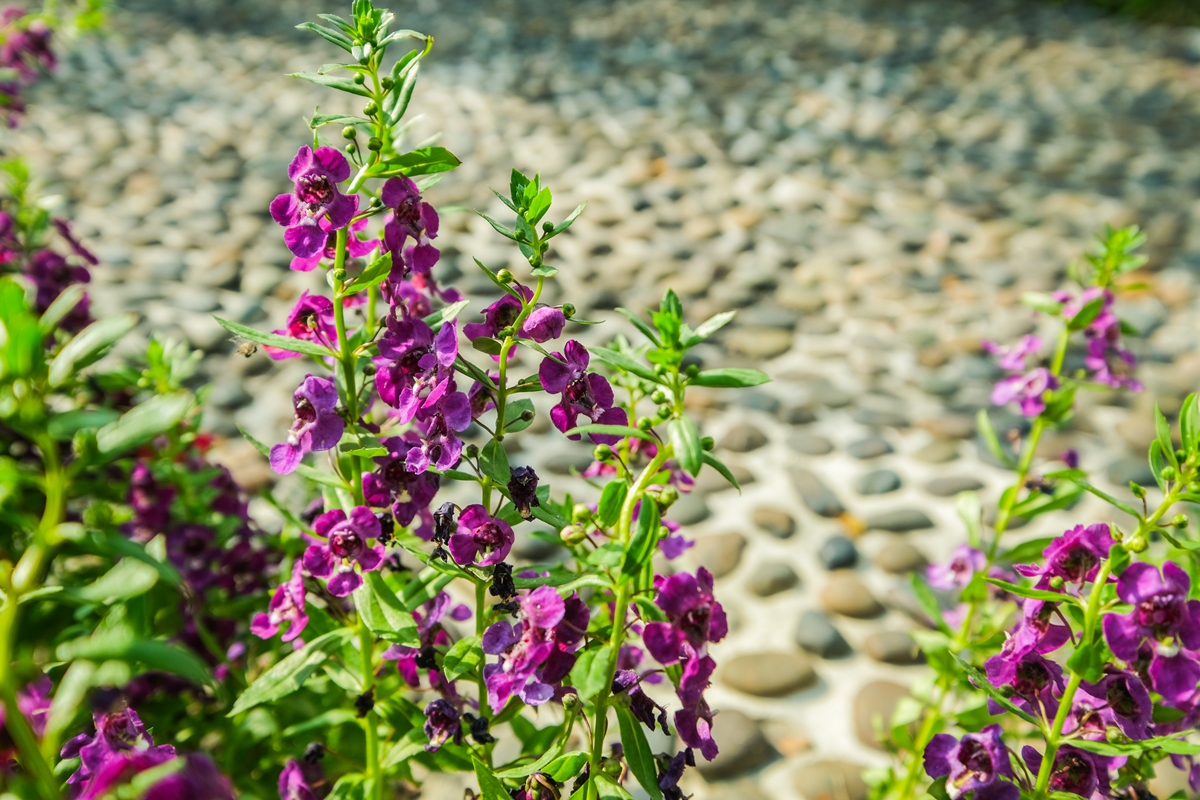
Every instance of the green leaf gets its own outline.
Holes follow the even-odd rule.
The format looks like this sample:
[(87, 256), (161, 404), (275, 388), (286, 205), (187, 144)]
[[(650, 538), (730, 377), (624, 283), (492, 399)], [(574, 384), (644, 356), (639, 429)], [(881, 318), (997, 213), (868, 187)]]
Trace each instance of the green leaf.
[(140, 595), (150, 590), (158, 582), (159, 572), (153, 566), (132, 558), (124, 558), (119, 561), (107, 572), (95, 581), (74, 591), (75, 595), (85, 601), (108, 604)]
[(1140, 519), (1141, 513), (1127, 503), (1123, 502), (1092, 485), (1071, 471), (1064, 471), (1060, 473), (1048, 473), (1046, 477), (1051, 478), (1062, 476), (1067, 478), (1086, 491), (1095, 495), (1103, 500), (1133, 517)]
[[(550, 727), (533, 732), (524, 743), (526, 747), (522, 749), (528, 753), (532, 746), (546, 751), (535, 760), (520, 766), (512, 767), (500, 770), (495, 774), (499, 778), (513, 779), (525, 777), (534, 773), (543, 771), (550, 764), (559, 758), (565, 744), (561, 739), (560, 730), (554, 727)], [(558, 743), (546, 750), (546, 744), (537, 740), (548, 738), (552, 742), (558, 738)]]
[(310, 127), (315, 129), (327, 125), (331, 125), (353, 126), (365, 131), (370, 130), (372, 125), (371, 121), (365, 118), (356, 116), (336, 114), (331, 114), (323, 115), (317, 114), (312, 117), (310, 121)]
[(1194, 393), (1189, 395), (1183, 403), (1178, 417), (1179, 421), (1182, 448), (1189, 453), (1195, 452), (1200, 442), (1200, 407), (1198, 407), (1197, 397)]
[(958, 494), (956, 500), (956, 510), (967, 529), (968, 542), (972, 547), (980, 548), (982, 539), (981, 519), (981, 504), (978, 496), (975, 492), (965, 491)]
[(624, 555), (622, 567), (623, 574), (630, 577), (638, 575), (652, 555), (658, 541), (659, 529), (661, 524), (660, 511), (657, 502), (650, 498), (643, 497), (637, 520), (637, 528)]
[(472, 349), (487, 355), (497, 356), (501, 354), (503, 347), (503, 343), (495, 338), (483, 336), (471, 340)]
[(300, 735), (310, 731), (331, 729), (343, 724), (352, 723), (358, 719), (355, 711), (343, 708), (335, 708), (285, 728), (279, 735), (286, 738)]
[[(385, 100), (384, 108), (389, 124), (394, 127), (403, 117), (407, 110), (418, 79), (420, 67), (420, 59), (424, 53), (415, 50), (407, 54), (394, 65), (392, 75), (395, 87), (390, 95)], [(428, 40), (425, 52), (428, 52)]]
[(985, 581), (1005, 591), (1018, 596), (1055, 603), (1064, 602), (1076, 602), (1072, 596), (1062, 593), (1036, 589), (989, 577)]
[(611, 646), (605, 645), (598, 648), (592, 648), (581, 651), (570, 674), (570, 684), (576, 688), (581, 699), (585, 701), (589, 700), (606, 687), (607, 682), (611, 679), (610, 675), (613, 663), (613, 652)]
[(712, 467), (741, 493), (740, 485), (733, 474), (724, 463), (708, 452), (702, 452), (701, 456), (703, 463)]
[(594, 434), (638, 438), (658, 444), (658, 440), (649, 433), (633, 427), (616, 425), (586, 424), (567, 431), (565, 435), (570, 436), (580, 434)]
[(1070, 331), (1079, 331), (1089, 326), (1099, 315), (1103, 309), (1105, 301), (1105, 297), (1096, 297), (1087, 303), (1072, 317), (1067, 320), (1067, 326)]
[(306, 643), (302, 649), (292, 653), (259, 676), (238, 698), (228, 716), (232, 717), (263, 703), (276, 701), (300, 689), (303, 683), (354, 637), (354, 630), (347, 628), (339, 628)]
[(422, 727), (416, 727), (407, 731), (387, 752), (382, 761), (383, 769), (389, 769), (401, 764), (418, 755), (425, 752), (424, 747), (430, 742)]
[(51, 417), (47, 424), (47, 432), (56, 440), (65, 441), (70, 440), (79, 430), (98, 428), (110, 423), (119, 418), (119, 412), (108, 408), (76, 409)]
[(616, 522), (628, 491), (628, 486), (624, 481), (614, 480), (606, 484), (602, 492), (598, 505), (598, 522), (602, 528), (609, 528)]
[(313, 31), (323, 38), (341, 48), (347, 52), (351, 52), (354, 45), (352, 40), (343, 33), (312, 22), (305, 22), (296, 26), (297, 29)]
[[(543, 265), (531, 270), (531, 274), (536, 277), (547, 278), (551, 278), (558, 274), (558, 269), (551, 266)], [(579, 324), (591, 324), (587, 321), (573, 318), (569, 321)]]
[(594, 778), (594, 782), (597, 788), (599, 796), (598, 800), (633, 800), (632, 795), (610, 777), (604, 773), (598, 773)]
[(472, 758), (472, 761), (482, 797), (482, 800), (512, 800), (501, 781), (493, 775), (491, 770), (477, 759)]
[(1072, 739), (1070, 744), (1075, 747), (1105, 756), (1136, 755), (1155, 751), (1160, 749), (1167, 753), (1178, 755), (1200, 755), (1200, 744), (1180, 740), (1174, 736), (1162, 736), (1138, 741), (1117, 743), (1107, 742), (1099, 742), (1083, 739)]
[(619, 306), (616, 310), (624, 316), (645, 336), (656, 346), (661, 346), (662, 344), (657, 332), (641, 319), (639, 315), (632, 311)]
[[(505, 433), (513, 433), (521, 431), (529, 427), (532, 423), (536, 414), (534, 406), (531, 400), (524, 398), (509, 401), (506, 406), (505, 413), (505, 423), (503, 429)], [(525, 413), (530, 415), (528, 419), (522, 418)]]
[(299, 72), (290, 74), (289, 77), (302, 79), (310, 82), (367, 98), (371, 98), (371, 93), (363, 86), (355, 83), (350, 79), (312, 72)]
[(565, 220), (554, 227), (544, 238), (548, 239), (560, 234), (570, 227), (582, 213), (586, 207), (587, 201), (584, 202), (577, 206)]
[(652, 800), (662, 800), (662, 795), (657, 782), (657, 775), (651, 750), (640, 724), (626, 705), (620, 703), (616, 705), (620, 734), (626, 760), (635, 778)]
[(63, 290), (42, 315), (39, 321), (39, 329), (43, 335), (51, 333), (57, 327), (64, 317), (76, 307), (85, 294), (87, 288), (82, 284), (74, 284)]
[(170, 645), (165, 642), (137, 637), (129, 628), (121, 627), (96, 632), (91, 636), (67, 642), (57, 647), (56, 656), (63, 661), (82, 659), (97, 662), (116, 660), (142, 664), (151, 669), (170, 672), (202, 686), (212, 685), (210, 669), (192, 652)]
[(503, 225), (482, 212), (477, 211), (476, 213), (491, 225), (496, 231), (510, 240), (517, 241), (516, 231)]
[(758, 370), (739, 368), (723, 368), (717, 369), (704, 370), (688, 380), (689, 385), (726, 388), (742, 388), (763, 385), (771, 380), (766, 374)]
[(390, 251), (385, 251), (370, 263), (363, 272), (350, 283), (343, 288), (342, 295), (351, 295), (380, 284), (390, 273), (392, 265), (392, 255)]
[(443, 661), (442, 670), (447, 680), (453, 681), (464, 675), (479, 669), (483, 661), (483, 654), (481, 648), (481, 639), (477, 636), (472, 636), (461, 639), (452, 645), (445, 655)]
[(532, 226), (540, 222), (542, 218), (551, 205), (552, 199), (552, 195), (549, 187), (542, 187), (532, 200), (526, 215), (526, 218)]
[(511, 471), (506, 453), (501, 443), (493, 439), (488, 442), (480, 452), (479, 461), (481, 471), (488, 477), (498, 484), (506, 487), (511, 478)]
[(1090, 683), (1097, 682), (1104, 676), (1104, 666), (1112, 660), (1111, 654), (1102, 641), (1097, 641), (1077, 647), (1065, 664), (1074, 672)]
[(1172, 467), (1178, 468), (1179, 464), (1175, 454), (1175, 450), (1171, 435), (1170, 426), (1157, 404), (1155, 406), (1155, 421), (1157, 441), (1159, 442), (1163, 450), (1163, 454)]
[(379, 613), (393, 635), (389, 639), (412, 646), (419, 644), (419, 636), (415, 622), (410, 611), (406, 610), (403, 603), (377, 570), (365, 574), (365, 584), (371, 588), (372, 595), (378, 604)]
[(321, 357), (334, 357), (338, 355), (324, 345), (315, 342), (263, 332), (250, 327), (214, 316), (215, 321), (227, 330), (250, 341), (276, 348), (282, 350)]
[(461, 300), (446, 306), (432, 313), (424, 318), (424, 322), (432, 328), (435, 332), (440, 328), (443, 323), (455, 319), (460, 312), (468, 305), (469, 300)]
[(715, 315), (704, 322), (695, 330), (693, 334), (684, 344), (689, 347), (707, 338), (733, 320), (738, 312), (735, 311), (727, 311)]
[(166, 561), (158, 559), (148, 551), (150, 544), (141, 545), (132, 541), (124, 535), (111, 531), (93, 531), (79, 544), (89, 552), (110, 557), (117, 556), (134, 559), (156, 569), (159, 579), (172, 586), (182, 585), (182, 578), (173, 565)]
[(421, 175), (434, 174), (451, 171), (461, 164), (460, 160), (444, 147), (430, 146), (395, 156), (384, 163), (381, 169), (372, 170), (372, 177), (387, 177), (401, 175), (412, 177)]
[(1039, 292), (1027, 292), (1022, 295), (1021, 300), (1023, 304), (1036, 311), (1058, 317), (1064, 304), (1054, 299), (1051, 295)]
[(48, 380), (51, 387), (61, 386), (79, 369), (95, 361), (104, 351), (131, 331), (138, 323), (138, 315), (131, 312), (104, 318), (92, 323), (68, 342), (49, 365)]
[(944, 620), (940, 606), (932, 590), (924, 578), (916, 573), (912, 573), (910, 577), (910, 585), (919, 604), (928, 617), (943, 634), (950, 636), (952, 632)]
[(1148, 458), (1152, 473), (1155, 480), (1160, 489), (1165, 493), (1166, 491), (1166, 483), (1163, 477), (1163, 471), (1166, 465), (1161, 442), (1156, 439), (1150, 443)]
[(1010, 469), (1016, 469), (1016, 463), (1008, 453), (1004, 450), (988, 416), (986, 409), (980, 409), (977, 415), (977, 427), (990, 451)]
[(117, 420), (106, 425), (97, 431), (97, 445), (101, 455), (114, 456), (149, 441), (158, 435), (172, 428), (184, 418), (194, 405), (194, 397), (188, 391), (179, 391), (168, 394), (157, 395), (127, 412)]
[(1022, 543), (1003, 553), (1000, 557), (1002, 561), (1010, 563), (1027, 563), (1040, 557), (1047, 546), (1054, 541), (1056, 537), (1039, 537)]
[(548, 774), (561, 784), (577, 776), (588, 761), (588, 754), (582, 751), (571, 751), (558, 757), (552, 761), (542, 770)]
[(610, 367), (630, 373), (649, 381), (660, 384), (664, 381), (649, 367), (622, 353), (603, 347), (595, 347), (591, 349), (591, 354)]
[(976, 668), (955, 654), (950, 655), (965, 674), (971, 679), (971, 683), (984, 692), (1003, 708), (1035, 726), (1039, 723), (1034, 717), (1017, 706), (990, 683), (985, 675)]
[(700, 472), (704, 450), (700, 440), (699, 432), (690, 418), (686, 417), (680, 417), (669, 420), (667, 426), (674, 453), (680, 464), (687, 473), (694, 477)]

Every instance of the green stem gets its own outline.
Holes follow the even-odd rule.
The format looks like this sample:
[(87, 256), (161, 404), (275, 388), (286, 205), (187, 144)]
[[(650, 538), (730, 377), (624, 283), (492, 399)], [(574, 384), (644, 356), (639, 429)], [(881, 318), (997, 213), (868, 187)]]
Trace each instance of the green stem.
[[(930, 702), (930, 712), (926, 714), (914, 743), (914, 752), (922, 753), (932, 737), (937, 724), (941, 717), (941, 707), (948, 689), (945, 676), (941, 676), (935, 687), (936, 697)], [(905, 778), (896, 797), (901, 800), (905, 800), (913, 795), (916, 786), (923, 772), (924, 759), (912, 758), (909, 763)]]
[[(367, 776), (374, 781), (374, 796), (376, 800), (381, 800), (384, 796), (377, 723), (374, 717), (376, 712), (372, 710), (363, 717), (363, 724), (366, 741), (366, 762)], [(374, 665), (373, 660), (374, 640), (360, 613), (358, 629), (364, 693), (373, 692), (374, 686)]]
[[(487, 583), (479, 579), (475, 585), (475, 600), (476, 634), (481, 640), (485, 629), (486, 593)], [(480, 717), (486, 719), (490, 719), (489, 710), (487, 688), (481, 666), (478, 677), (477, 684), (479, 703), (478, 709)], [(492, 767), (492, 748), (484, 747), (487, 767)]]

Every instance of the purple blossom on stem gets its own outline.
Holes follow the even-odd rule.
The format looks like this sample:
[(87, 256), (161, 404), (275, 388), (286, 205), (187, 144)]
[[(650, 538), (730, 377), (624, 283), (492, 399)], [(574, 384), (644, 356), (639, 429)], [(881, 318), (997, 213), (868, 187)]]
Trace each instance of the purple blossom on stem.
[(644, 724), (651, 730), (655, 730), (656, 722), (660, 725), (664, 733), (669, 733), (667, 722), (666, 710), (647, 695), (640, 687), (641, 679), (634, 669), (617, 669), (611, 689), (613, 695), (625, 694), (634, 717)]
[(63, 759), (80, 758), (80, 767), (67, 779), (67, 784), (74, 786), (88, 781), (110, 762), (123, 756), (136, 753), (152, 758), (161, 758), (154, 763), (161, 763), (176, 756), (175, 748), (170, 745), (156, 746), (136, 712), (127, 706), (107, 712), (94, 712), (95, 734), (81, 734), (68, 741), (63, 747), (60, 754)]
[[(330, 299), (319, 295), (310, 295), (306, 289), (302, 294), (288, 315), (284, 329), (274, 330), (275, 334), (305, 341), (315, 342), (336, 350), (338, 346), (333, 304)], [(300, 353), (264, 344), (263, 349), (273, 360), (280, 360), (301, 357)]]
[(127, 529), (133, 539), (140, 542), (146, 542), (166, 529), (170, 521), (170, 510), (177, 491), (174, 486), (160, 483), (145, 462), (137, 462), (131, 474), (128, 501), (134, 512), (134, 517)]
[(665, 800), (686, 800), (686, 797), (678, 785), (686, 766), (696, 767), (692, 749), (689, 747), (672, 757), (666, 768), (659, 776), (658, 785), (663, 794)]
[[(308, 257), (294, 256), (289, 266), (294, 271), (309, 272), (316, 268), (322, 259), (332, 264), (336, 258), (336, 248), (337, 232), (332, 226), (328, 218), (322, 216), (318, 223), (321, 230), (325, 232), (325, 243), (320, 251)], [(347, 240), (347, 258), (361, 258), (369, 254), (379, 246), (379, 240), (358, 238), (355, 234), (365, 229), (369, 223), (364, 217), (350, 224)]]
[[(393, 254), (392, 276), (400, 279), (406, 272), (427, 273), (438, 261), (440, 254), (430, 241), (438, 236), (439, 221), (437, 213), (431, 205), (421, 199), (420, 192), (415, 183), (405, 175), (388, 179), (382, 187), (380, 197), (384, 206), (392, 210), (392, 215), (385, 225), (383, 239), (385, 248)], [(406, 251), (404, 246), (410, 237), (415, 244)]]
[[(471, 340), (483, 337), (492, 338), (500, 338), (500, 332), (514, 323), (521, 313), (523, 303), (511, 294), (506, 293), (481, 312), (484, 317), (484, 323), (471, 323), (464, 326), (464, 334)], [(560, 308), (543, 306), (534, 309), (526, 318), (517, 332), (518, 336), (542, 343), (557, 338), (565, 327), (566, 317)], [(518, 284), (514, 286), (528, 304), (533, 298), (533, 290)]]
[(962, 544), (956, 549), (947, 563), (929, 565), (926, 572), (928, 583), (934, 588), (947, 591), (963, 588), (968, 585), (976, 573), (984, 569), (987, 564), (987, 557), (983, 552), (966, 544)]
[(384, 553), (383, 545), (369, 546), (368, 540), (378, 538), (381, 524), (369, 508), (358, 506), (353, 508), (349, 517), (339, 508), (320, 515), (314, 522), (314, 531), (326, 539), (325, 543), (311, 544), (303, 555), (303, 567), (316, 578), (329, 578), (328, 589), (335, 597), (345, 597), (363, 584), (362, 576), (353, 568), (356, 563), (364, 573), (377, 569), (382, 561)]
[[(73, 285), (91, 282), (90, 272), (84, 267), (71, 264), (65, 257), (51, 250), (41, 250), (33, 254), (28, 263), (26, 274), (35, 287), (35, 307), (40, 312), (44, 312), (63, 291)], [(60, 323), (60, 327), (70, 332), (78, 332), (90, 322), (89, 311), (89, 298), (85, 295)]]
[(1149, 641), (1154, 651), (1148, 670), (1153, 689), (1171, 701), (1184, 701), (1193, 695), (1200, 680), (1200, 666), (1187, 651), (1200, 649), (1200, 601), (1189, 600), (1190, 578), (1184, 570), (1172, 562), (1167, 562), (1160, 571), (1148, 563), (1133, 563), (1122, 573), (1117, 583), (1117, 594), (1121, 601), (1134, 607), (1128, 615), (1109, 613), (1103, 620), (1104, 636), (1114, 655), (1128, 663), (1137, 661), (1142, 644)]
[(422, 436), (422, 444), (409, 450), (406, 459), (406, 467), (411, 472), (418, 473), (426, 471), (432, 465), (441, 470), (453, 468), (459, 461), (462, 450), (462, 441), (457, 435), (468, 428), (471, 422), (470, 404), (465, 394), (453, 390), (452, 382), (449, 392), (440, 399), (429, 416), (419, 420), (417, 424)]
[[(985, 669), (989, 682), (996, 687), (1010, 686), (1013, 691), (1012, 701), (1019, 707), (1036, 716), (1052, 716), (1059, 706), (1054, 694), (1063, 691), (1062, 669), (1058, 664), (1045, 658), (1014, 637), (1009, 637), (999, 654), (988, 659), (985, 663)], [(989, 710), (994, 714), (1002, 713), (1003, 709), (989, 698)]]
[[(550, 394), (561, 394), (561, 401), (551, 409), (551, 419), (556, 428), (564, 433), (576, 427), (576, 419), (582, 415), (595, 424), (626, 425), (628, 421), (625, 409), (613, 407), (614, 397), (609, 381), (601, 375), (587, 372), (591, 354), (578, 341), (569, 340), (564, 347), (564, 353), (554, 353), (543, 361), (539, 369), (539, 376), (543, 389)], [(616, 444), (622, 437), (602, 434), (590, 434), (591, 441), (598, 444)], [(577, 440), (581, 437), (577, 434), (568, 438)]]
[(294, 760), (290, 760), (281, 772), (278, 785), (280, 800), (318, 800), (317, 796), (309, 782), (302, 766)]
[[(39, 738), (43, 736), (52, 702), (49, 695), (53, 688), (53, 684), (48, 676), (43, 675), (28, 684), (17, 692), (17, 708), (26, 719), (35, 736)], [(4, 725), (6, 711), (4, 707), (0, 704), (0, 728)], [(0, 773), (4, 768), (0, 766)], [(0, 759), (0, 765), (4, 760)]]
[[(1091, 798), (1098, 792), (1105, 797), (1109, 795), (1110, 786), (1108, 772), (1108, 759), (1068, 745), (1060, 747), (1055, 757), (1053, 769), (1049, 783), (1049, 790), (1074, 794), (1084, 798)], [(1043, 759), (1043, 755), (1027, 744), (1022, 748), (1021, 755), (1032, 774), (1039, 774)]]
[[(1104, 677), (1096, 683), (1083, 682), (1075, 698), (1076, 709), (1095, 716), (1101, 735), (1100, 740), (1105, 740), (1104, 731), (1107, 726), (1114, 725), (1133, 741), (1151, 737), (1152, 705), (1148, 692), (1138, 676), (1133, 673), (1108, 666)], [(1064, 729), (1068, 734), (1073, 729)]]
[(447, 614), (454, 620), (461, 621), (471, 617), (471, 610), (463, 604), (451, 608), (452, 600), (446, 592), (439, 592), (437, 596), (424, 604), (424, 614), (413, 612), (413, 616), (417, 626), (419, 644), (416, 648), (404, 645), (394, 645), (384, 652), (383, 659), (396, 661), (398, 670), (401, 676), (409, 686), (416, 688), (420, 686), (418, 667), (423, 666), (429, 669), (434, 669), (433, 648), (438, 645), (449, 645), (449, 638), (440, 623)]
[(1085, 366), (1094, 373), (1092, 377), (1096, 381), (1114, 388), (1125, 388), (1138, 393), (1143, 389), (1143, 385), (1131, 376), (1132, 371), (1136, 364), (1136, 357), (1131, 352), (1118, 346), (1118, 340), (1120, 332), (1119, 325), (1114, 324), (1088, 341), (1088, 352), (1084, 359)]
[[(179, 769), (172, 770), (136, 795), (142, 800), (234, 800), (235, 796), (229, 779), (221, 773), (207, 756), (197, 753), (191, 753), (181, 758)], [(97, 773), (80, 796), (78, 800), (89, 800), (112, 797), (114, 789), (126, 785), (138, 774), (172, 760), (172, 757), (161, 753), (131, 752), (113, 758)]]
[(1044, 565), (1014, 565), (1014, 569), (1023, 576), (1039, 579), (1035, 587), (1048, 590), (1052, 578), (1060, 578), (1067, 583), (1080, 584), (1094, 580), (1102, 561), (1108, 558), (1113, 542), (1109, 526), (1103, 522), (1086, 527), (1078, 525), (1053, 540), (1042, 552), (1046, 560)]
[(655, 583), (658, 593), (655, 602), (666, 614), (669, 622), (648, 622), (643, 631), (643, 640), (650, 653), (660, 664), (671, 665), (686, 655), (685, 644), (695, 652), (700, 652), (707, 642), (719, 642), (729, 631), (723, 607), (713, 597), (713, 576), (701, 566), (694, 576), (688, 573), (678, 573), (667, 578), (656, 576)]
[(1024, 371), (1026, 358), (1037, 353), (1043, 343), (1039, 337), (1031, 335), (1025, 335), (1018, 344), (1010, 348), (1005, 348), (993, 342), (985, 340), (981, 344), (985, 351), (998, 357), (997, 364), (1002, 370), (1017, 372)]
[(421, 411), (428, 411), (451, 389), (453, 365), (458, 353), (456, 320), (444, 324), (435, 337), (431, 329), (423, 320), (406, 317), (399, 320), (389, 314), (386, 322), (387, 330), (378, 341), (379, 356), (374, 360), (377, 367), (376, 385), (379, 396), (384, 402), (398, 410), (399, 422), (409, 422)]
[(309, 258), (321, 254), (326, 245), (327, 233), (319, 224), (320, 219), (327, 217), (330, 229), (337, 230), (349, 224), (358, 208), (358, 195), (342, 195), (337, 185), (350, 177), (350, 165), (339, 151), (330, 147), (320, 147), (315, 152), (307, 145), (303, 145), (288, 167), (288, 178), (294, 181), (294, 192), (277, 196), (270, 205), (270, 212), (275, 221), (286, 228), (284, 239), (287, 246), (296, 257)]
[(489, 566), (503, 562), (510, 550), (514, 541), (514, 533), (508, 523), (501, 519), (491, 517), (485, 507), (475, 503), (463, 509), (458, 521), (458, 530), (449, 540), (449, 550), (456, 563), (463, 565), (475, 564), (475, 560), (481, 553), (485, 556), (477, 562), (479, 566)]
[(973, 790), (976, 800), (1016, 800), (1020, 793), (1018, 787), (1011, 781), (1013, 774), (1008, 752), (1002, 740), (1000, 725), (993, 724), (985, 727), (979, 732), (965, 734), (960, 741), (950, 734), (940, 733), (931, 739), (924, 752), (925, 772), (932, 778), (946, 777), (946, 793), (954, 800)]
[(436, 752), (447, 741), (451, 740), (456, 744), (461, 745), (463, 738), (461, 716), (457, 708), (445, 699), (438, 699), (429, 703), (425, 709), (426, 720), (424, 726), (424, 731), (429, 740), (424, 749), (428, 752)]
[(716, 665), (713, 659), (707, 655), (701, 656), (688, 652), (682, 660), (682, 675), (676, 693), (681, 703), (681, 709), (675, 712), (674, 721), (680, 739), (690, 747), (699, 749), (705, 759), (711, 761), (718, 755), (718, 747), (712, 735), (713, 715), (702, 694), (710, 684), (710, 679)]
[(440, 487), (440, 476), (427, 471), (416, 473), (407, 470), (407, 456), (412, 450), (421, 448), (422, 440), (416, 431), (408, 431), (400, 436), (385, 438), (380, 444), (388, 450), (388, 455), (375, 458), (376, 470), (363, 476), (363, 489), (365, 501), (369, 506), (377, 508), (391, 506), (391, 511), (401, 526), (409, 526), (420, 510), (427, 508)]
[(285, 643), (296, 639), (308, 623), (308, 617), (305, 611), (306, 607), (305, 592), (302, 570), (302, 565), (299, 561), (294, 564), (291, 578), (277, 588), (269, 604), (267, 613), (257, 613), (251, 621), (250, 629), (253, 634), (263, 639), (271, 639), (284, 623), (288, 623), (288, 628), (281, 638)]
[(51, 71), (57, 66), (57, 59), (49, 45), (53, 31), (41, 20), (36, 19), (27, 25), (20, 26), (15, 23), (27, 16), (23, 8), (9, 7), (0, 12), (0, 25), (3, 29), (0, 36), (0, 67), (13, 70), (24, 80), (29, 81), (38, 77), (39, 71)]
[(1044, 411), (1046, 406), (1044, 396), (1046, 392), (1058, 388), (1059, 381), (1046, 368), (1036, 368), (1025, 374), (1010, 376), (1002, 379), (994, 386), (991, 398), (993, 405), (1002, 406), (1014, 401), (1018, 402), (1022, 415), (1029, 417), (1036, 417)]
[(540, 705), (555, 696), (553, 685), (569, 673), (575, 657), (569, 651), (580, 643), (588, 622), (587, 606), (576, 596), (565, 602), (553, 587), (543, 586), (528, 593), (519, 603), (521, 624), (495, 623), (485, 631), (482, 641), (483, 650), (486, 654), (500, 656), (499, 662), (485, 665), (484, 673), (490, 707), (498, 713), (515, 694), (530, 706)]
[(333, 381), (308, 374), (294, 394), (293, 399), (295, 421), (289, 433), (287, 441), (273, 446), (270, 452), (270, 463), (273, 470), (279, 474), (289, 474), (295, 470), (306, 453), (328, 450), (336, 446), (344, 431), (345, 422), (336, 412), (338, 397)]

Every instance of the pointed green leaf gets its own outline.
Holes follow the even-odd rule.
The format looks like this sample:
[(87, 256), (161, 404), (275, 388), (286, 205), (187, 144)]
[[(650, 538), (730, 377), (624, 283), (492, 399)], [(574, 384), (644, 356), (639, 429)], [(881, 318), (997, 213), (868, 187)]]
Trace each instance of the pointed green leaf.
[(720, 368), (700, 371), (695, 377), (688, 379), (689, 385), (725, 388), (742, 388), (756, 386), (770, 382), (770, 378), (764, 373), (758, 370), (741, 368)]
[(1009, 469), (1016, 469), (1016, 463), (1008, 453), (1004, 450), (988, 416), (986, 409), (980, 409), (977, 415), (977, 427), (986, 444), (993, 455), (1007, 465)]
[(599, 499), (597, 520), (602, 528), (610, 528), (617, 520), (628, 491), (628, 486), (623, 480), (614, 480), (606, 484)]
[(490, 769), (478, 760), (473, 758), (472, 761), (482, 797), (482, 800), (511, 800), (511, 797), (501, 781), (495, 776)]
[(669, 420), (667, 426), (675, 456), (685, 471), (693, 477), (699, 474), (702, 464), (702, 455), (704, 451), (700, 439), (699, 431), (689, 417), (680, 417)]
[(374, 286), (378, 286), (390, 273), (392, 265), (392, 255), (390, 251), (385, 251), (370, 263), (362, 273), (343, 288), (342, 294), (346, 296), (358, 293)]
[(611, 674), (613, 663), (613, 650), (608, 644), (601, 647), (583, 650), (578, 655), (577, 660), (570, 674), (570, 685), (574, 685), (580, 697), (585, 701), (589, 700), (602, 690), (611, 679)]
[(443, 661), (442, 670), (447, 680), (453, 681), (478, 669), (483, 662), (483, 657), (480, 638), (475, 635), (461, 639), (452, 645), (445, 655)]
[(290, 73), (289, 77), (299, 78), (317, 84), (360, 96), (370, 98), (372, 94), (363, 86), (355, 83), (349, 79), (320, 74), (315, 72)]
[(131, 312), (107, 317), (91, 324), (69, 341), (49, 365), (48, 382), (53, 387), (60, 386), (79, 369), (95, 361), (107, 349), (123, 337), (136, 326), (139, 320), (138, 315)]
[(353, 47), (353, 41), (343, 33), (311, 22), (305, 22), (295, 26), (299, 29), (313, 31), (323, 38), (341, 48), (347, 52), (351, 51)]
[(652, 435), (637, 428), (627, 426), (594, 424), (588, 424), (568, 430), (565, 435), (570, 436), (581, 434), (592, 434), (638, 438), (655, 443), (659, 442)]
[(701, 456), (703, 463), (712, 467), (728, 481), (740, 493), (741, 491), (739, 483), (734, 475), (724, 463), (708, 452), (702, 452)]
[(501, 486), (506, 486), (511, 478), (511, 472), (506, 452), (501, 443), (493, 439), (488, 442), (482, 449), (479, 456), (480, 468), (485, 475)]
[(182, 420), (194, 406), (194, 397), (188, 391), (179, 391), (169, 394), (157, 395), (127, 412), (117, 420), (106, 425), (97, 431), (97, 446), (101, 455), (114, 456), (134, 447), (146, 443), (156, 436), (169, 430)]
[(639, 722), (625, 704), (615, 703), (621, 740), (623, 746), (625, 758), (634, 776), (651, 800), (662, 800), (662, 795), (660, 790), (652, 752)]
[(625, 371), (652, 382), (660, 384), (664, 381), (649, 367), (620, 352), (603, 347), (594, 347), (589, 350), (594, 357), (611, 367)]
[(44, 335), (53, 331), (67, 314), (75, 308), (86, 293), (86, 288), (84, 284), (75, 284), (66, 288), (47, 308), (39, 320), (39, 329)]
[(250, 341), (287, 351), (322, 357), (337, 357), (335, 353), (325, 346), (315, 342), (263, 332), (250, 327), (214, 316), (215, 321), (227, 330)]
[(263, 703), (276, 701), (296, 691), (322, 666), (352, 638), (354, 631), (349, 628), (340, 628), (306, 643), (302, 649), (292, 653), (259, 676), (238, 698), (228, 715), (232, 717)]
[(627, 577), (638, 575), (652, 555), (657, 544), (661, 522), (660, 510), (657, 503), (649, 498), (643, 498), (636, 522), (636, 530), (623, 556), (622, 571)]

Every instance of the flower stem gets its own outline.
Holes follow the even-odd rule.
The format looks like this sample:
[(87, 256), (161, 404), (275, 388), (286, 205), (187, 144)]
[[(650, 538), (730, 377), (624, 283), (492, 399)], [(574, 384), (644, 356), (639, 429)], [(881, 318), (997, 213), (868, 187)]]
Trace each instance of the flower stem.
[[(363, 724), (366, 741), (366, 768), (368, 778), (373, 780), (375, 800), (382, 800), (384, 796), (377, 725), (374, 719), (375, 712), (373, 710), (364, 715)], [(358, 633), (360, 645), (360, 655), (362, 666), (362, 681), (364, 693), (372, 692), (374, 688), (374, 664), (373, 660), (374, 640), (360, 613), (358, 627)]]
[[(344, 284), (343, 279), (349, 231), (345, 227), (337, 231), (335, 261), (333, 269), (334, 283), (334, 296), (333, 300), (336, 331), (340, 350), (339, 359), (343, 374), (348, 422), (349, 426), (357, 426), (359, 418), (358, 407), (358, 391), (356, 383), (356, 357), (347, 332), (344, 307), (345, 299), (343, 294)], [(357, 456), (350, 456), (350, 484), (357, 502), (363, 502), (362, 471), (360, 461)]]

